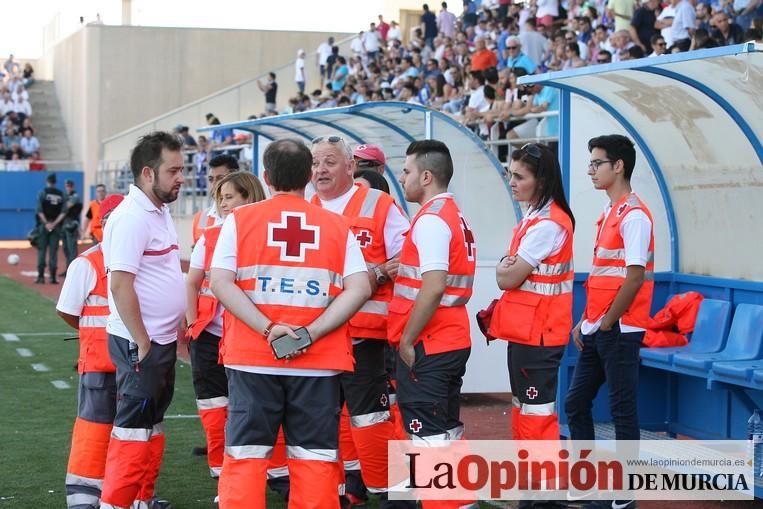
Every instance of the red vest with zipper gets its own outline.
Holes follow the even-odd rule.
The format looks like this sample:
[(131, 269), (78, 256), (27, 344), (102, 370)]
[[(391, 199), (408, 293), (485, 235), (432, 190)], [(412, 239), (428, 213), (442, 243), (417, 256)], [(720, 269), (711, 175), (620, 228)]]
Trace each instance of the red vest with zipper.
[[(627, 270), (625, 258), (624, 240), (620, 232), (621, 223), (628, 213), (634, 210), (642, 210), (653, 224), (651, 213), (644, 203), (634, 193), (625, 196), (613, 205), (608, 216), (602, 215), (597, 222), (598, 235), (595, 244), (592, 266), (586, 284), (587, 298), (584, 316), (587, 321), (594, 323), (603, 317), (612, 305), (619, 290), (624, 283)], [(650, 312), (654, 283), (653, 279), (654, 263), (654, 235), (652, 226), (650, 237), (647, 263), (645, 269), (645, 280), (633, 301), (621, 318), (622, 324), (647, 329), (650, 323)]]
[[(239, 207), (233, 210), (237, 233), (237, 268), (236, 283), (270, 322), (290, 324), (299, 327), (311, 324), (342, 291), (347, 239), (350, 233), (345, 218), (309, 203), (302, 198), (291, 195), (277, 195), (268, 200)], [(275, 359), (271, 348), (261, 331), (255, 331), (226, 309), (220, 354), (223, 364), (233, 365), (353, 371), (352, 345), (347, 325), (342, 325), (320, 338), (313, 338), (314, 342), (303, 354), (288, 361)]]
[(418, 294), (422, 286), (419, 252), (410, 235), (417, 221), (425, 214), (431, 214), (440, 217), (447, 225), (451, 232), (449, 251), (449, 265), (446, 278), (446, 288), (441, 300), (432, 317), (415, 340), (413, 344), (423, 341), (425, 351), (428, 355), (467, 348), (471, 346), (470, 325), (466, 305), (472, 294), (472, 289), (476, 267), (476, 250), (472, 231), (452, 197), (448, 196), (434, 199), (424, 205), (415, 216), (402, 247), (400, 263), (389, 308), (388, 325), (389, 340), (394, 343), (399, 343)]
[(521, 221), (514, 230), (509, 252), (509, 256), (516, 256), (523, 238), (531, 227), (543, 221), (551, 221), (562, 227), (567, 233), (567, 238), (558, 253), (547, 257), (539, 264), (519, 287), (504, 291), (494, 311), (489, 331), (491, 336), (513, 342), (537, 346), (562, 346), (567, 344), (572, 326), (572, 294), (574, 278), (573, 261), (573, 228), (571, 218), (552, 200), (535, 217)]
[(218, 304), (218, 300), (211, 291), (209, 276), (211, 263), (214, 251), (222, 226), (220, 225), (207, 227), (203, 233), (205, 241), (204, 278), (198, 293), (196, 306), (197, 312), (197, 317), (191, 328), (191, 337), (196, 340), (209, 324), (213, 321)]
[[(342, 214), (349, 220), (350, 227), (359, 243), (366, 263), (371, 267), (385, 263), (393, 253), (386, 253), (384, 237), (384, 228), (389, 211), (394, 204), (393, 200), (387, 193), (356, 184), (357, 189), (347, 204)], [(350, 320), (349, 325), (350, 335), (354, 338), (366, 338), (386, 340), (388, 304), (392, 297), (392, 282), (388, 281), (377, 289), (371, 297)], [(312, 203), (320, 206), (320, 198), (315, 194), (312, 199)]]
[(86, 251), (81, 255), (92, 267), (96, 275), (96, 282), (95, 286), (86, 299), (79, 318), (80, 355), (78, 361), (78, 373), (99, 372), (115, 372), (115, 367), (110, 358), (108, 350), (106, 327), (107, 321), (109, 315), (107, 274), (104, 265), (103, 255), (99, 244)]
[(206, 228), (214, 226), (215, 220), (216, 219), (209, 214), (209, 209), (199, 210), (194, 216), (192, 222), (192, 234), (193, 244), (196, 244)]

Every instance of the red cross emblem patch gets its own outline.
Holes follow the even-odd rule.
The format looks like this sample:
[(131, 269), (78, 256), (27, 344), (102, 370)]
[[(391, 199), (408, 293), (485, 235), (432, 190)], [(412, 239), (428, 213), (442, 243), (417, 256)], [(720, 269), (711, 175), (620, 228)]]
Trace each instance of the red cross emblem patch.
[(528, 399), (533, 400), (539, 395), (539, 393), (535, 387), (533, 386), (532, 386), (527, 389), (526, 394)]
[(464, 241), (467, 252), (467, 259), (470, 261), (474, 261), (476, 252), (475, 239), (472, 231), (469, 225), (463, 216), (459, 214), (460, 221), (462, 230), (464, 235)]
[(422, 427), (422, 426), (421, 422), (417, 419), (413, 419), (409, 424), (409, 428), (413, 433), (417, 433)]
[(283, 261), (304, 262), (306, 249), (319, 249), (320, 233), (320, 227), (307, 224), (305, 212), (287, 211), (281, 211), (281, 223), (268, 223), (267, 246), (280, 248), (280, 259)]
[(356, 236), (356, 238), (361, 248), (365, 248), (372, 243), (373, 239), (371, 232), (368, 230), (360, 230)]

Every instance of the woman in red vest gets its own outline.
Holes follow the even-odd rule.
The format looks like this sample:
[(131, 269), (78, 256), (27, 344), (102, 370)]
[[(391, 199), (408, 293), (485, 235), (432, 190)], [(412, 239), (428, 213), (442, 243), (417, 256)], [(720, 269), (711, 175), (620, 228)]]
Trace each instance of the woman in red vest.
[(556, 407), (556, 397), (558, 370), (572, 327), (573, 249), (574, 218), (565, 197), (559, 163), (554, 152), (541, 144), (528, 144), (512, 153), (510, 171), (513, 200), (528, 203), (527, 213), (515, 229), (507, 255), (502, 258), (496, 269), (498, 287), (505, 291), (495, 309), (489, 331), (490, 335), (508, 341), (508, 366), (512, 395), (512, 437), (518, 440), (559, 440), (559, 430)]
[[(224, 428), (227, 414), (228, 396), (227, 379), (224, 368), (218, 361), (224, 310), (210, 289), (208, 276), (213, 253), (223, 224), (219, 223), (205, 228), (201, 237), (194, 247), (187, 279), (188, 302), (196, 302), (196, 306), (188, 306), (186, 319), (189, 325), (190, 345), (193, 381), (198, 411), (207, 437), (208, 461), (211, 476), (218, 479), (222, 469), (224, 448)], [(265, 194), (262, 185), (253, 174), (246, 172), (235, 172), (225, 176), (215, 188), (214, 195), (219, 214), (223, 220), (235, 207), (264, 200)]]

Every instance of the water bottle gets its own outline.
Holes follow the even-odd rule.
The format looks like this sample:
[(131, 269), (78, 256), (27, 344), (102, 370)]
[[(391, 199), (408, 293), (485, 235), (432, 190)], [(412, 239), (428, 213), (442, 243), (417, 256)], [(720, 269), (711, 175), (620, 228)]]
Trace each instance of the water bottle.
[(747, 426), (749, 443), (751, 448), (753, 460), (753, 471), (754, 475), (759, 475), (763, 476), (763, 420), (758, 409), (755, 409), (753, 414), (748, 420)]

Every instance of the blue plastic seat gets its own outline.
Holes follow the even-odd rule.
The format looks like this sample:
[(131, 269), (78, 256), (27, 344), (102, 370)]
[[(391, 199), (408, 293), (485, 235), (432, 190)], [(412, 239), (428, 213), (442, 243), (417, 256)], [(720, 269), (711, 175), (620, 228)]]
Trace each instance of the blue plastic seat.
[(655, 348), (642, 348), (640, 352), (643, 365), (667, 369), (671, 367), (674, 355), (678, 353), (713, 353), (721, 351), (725, 344), (731, 318), (731, 303), (727, 301), (706, 298), (701, 302), (691, 339), (688, 345), (681, 347)]
[(751, 304), (739, 304), (736, 308), (725, 348), (718, 353), (678, 353), (674, 355), (673, 361), (676, 368), (694, 371), (709, 371), (713, 363), (725, 361), (749, 361), (763, 358), (763, 306)]
[(758, 369), (763, 370), (763, 360), (753, 360), (751, 361), (734, 361), (714, 362), (712, 365), (712, 375), (718, 378), (730, 378), (742, 380), (749, 380), (753, 372)]

